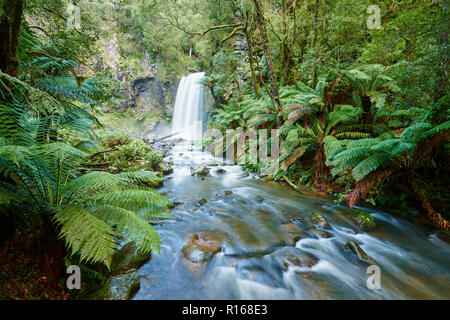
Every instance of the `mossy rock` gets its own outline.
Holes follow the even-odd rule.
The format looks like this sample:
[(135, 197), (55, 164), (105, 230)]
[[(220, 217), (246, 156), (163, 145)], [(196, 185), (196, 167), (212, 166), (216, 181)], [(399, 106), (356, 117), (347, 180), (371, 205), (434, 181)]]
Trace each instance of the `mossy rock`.
[(359, 228), (363, 231), (369, 231), (373, 230), (377, 227), (374, 219), (370, 213), (360, 210), (356, 209), (352, 209), (351, 213), (352, 217), (353, 220), (358, 224)]
[(204, 198), (203, 198), (198, 202), (202, 205), (203, 205), (209, 202)]
[(173, 173), (174, 171), (173, 167), (167, 166), (163, 166), (165, 167), (162, 167), (161, 171), (163, 174), (164, 175), (168, 175)]
[(216, 194), (217, 197), (222, 197), (231, 195), (233, 192), (230, 190), (226, 190), (222, 191)]
[(144, 253), (139, 250), (134, 242), (129, 242), (122, 247), (113, 257), (111, 265), (111, 270), (112, 274), (116, 275), (130, 269), (138, 269), (148, 261), (149, 261), (151, 257), (151, 253)]
[(204, 167), (198, 170), (194, 170), (196, 169), (192, 168), (193, 170), (191, 171), (194, 171), (190, 174), (193, 176), (196, 176), (203, 177), (209, 174), (209, 172), (210, 172), (208, 167)]
[(352, 241), (349, 241), (345, 244), (344, 249), (351, 251), (358, 259), (363, 261), (372, 265), (376, 264), (375, 263), (360, 246), (356, 241), (350, 240)]
[(132, 298), (135, 293), (139, 290), (140, 286), (140, 275), (136, 269), (131, 269), (125, 273), (117, 275), (108, 279), (103, 287), (95, 293), (92, 297), (92, 299), (97, 300), (128, 300)]
[(327, 229), (331, 229), (331, 226), (327, 219), (320, 213), (314, 213), (307, 217), (307, 222), (311, 225), (317, 228)]

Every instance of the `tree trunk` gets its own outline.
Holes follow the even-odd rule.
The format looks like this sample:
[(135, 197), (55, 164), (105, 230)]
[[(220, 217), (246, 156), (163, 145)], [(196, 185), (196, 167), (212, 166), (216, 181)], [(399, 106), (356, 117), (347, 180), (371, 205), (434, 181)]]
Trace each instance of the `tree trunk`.
[(437, 41), (441, 47), (440, 52), (439, 60), (442, 61), (441, 67), (438, 68), (436, 76), (434, 92), (434, 102), (436, 102), (448, 93), (448, 72), (447, 67), (449, 63), (449, 54), (447, 49), (448, 47), (448, 31), (445, 31), (440, 34), (438, 41)]
[(318, 18), (319, 4), (319, 0), (315, 0), (314, 15), (314, 30), (312, 47), (315, 51), (314, 64), (313, 71), (313, 75), (312, 88), (315, 89), (317, 85), (318, 79), (318, 51), (317, 47), (318, 29)]
[(16, 76), (18, 71), (19, 63), (17, 55), (17, 51), (23, 11), (23, 4), (24, 0), (2, 0), (0, 8), (0, 70), (12, 76)]
[(257, 80), (254, 63), (253, 44), (252, 36), (250, 31), (249, 28), (248, 23), (245, 28), (246, 37), (248, 49), (248, 55), (251, 72), (252, 75), (253, 87), (255, 94), (256, 98), (259, 98), (260, 96), (258, 92), (258, 85)]
[(261, 35), (264, 53), (265, 53), (266, 60), (268, 67), (268, 71), (270, 79), (271, 87), (271, 97), (273, 101), (275, 107), (278, 111), (282, 111), (279, 95), (278, 87), (272, 60), (271, 55), (269, 43), (266, 30), (264, 14), (263, 9), (259, 0), (253, 0), (255, 7), (256, 17), (257, 22)]

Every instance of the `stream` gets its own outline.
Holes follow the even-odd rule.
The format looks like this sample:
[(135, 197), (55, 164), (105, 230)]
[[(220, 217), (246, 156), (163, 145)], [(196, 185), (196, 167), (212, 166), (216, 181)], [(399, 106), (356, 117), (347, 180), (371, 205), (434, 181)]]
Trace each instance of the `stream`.
[[(365, 208), (359, 208), (371, 213), (377, 225), (375, 231), (361, 232), (356, 224), (345, 213), (348, 209), (344, 206), (335, 204), (332, 199), (316, 195), (303, 195), (286, 186), (273, 182), (267, 182), (253, 175), (246, 175), (239, 166), (222, 164), (223, 160), (204, 153), (197, 147), (185, 141), (175, 143), (166, 159), (173, 162), (173, 173), (165, 177), (164, 187), (158, 190), (174, 202), (181, 202), (171, 212), (171, 218), (154, 227), (163, 237), (160, 255), (155, 253), (147, 264), (140, 268), (141, 286), (134, 299), (351, 299), (450, 299), (450, 244), (437, 237), (436, 232), (430, 228), (393, 215)], [(224, 239), (219, 250), (209, 262), (201, 264), (187, 262), (182, 253), (190, 235), (205, 232), (220, 234)], [(367, 285), (369, 264), (356, 258), (352, 252), (343, 248), (349, 240), (355, 240), (380, 269), (381, 289), (369, 289)], [(321, 213), (331, 223), (331, 229), (314, 232), (305, 220), (311, 213)], [(200, 167), (207, 165), (211, 172), (204, 177), (192, 176), (190, 167)], [(208, 201), (203, 204), (199, 202), (203, 197)], [(226, 172), (215, 172), (222, 167)]]

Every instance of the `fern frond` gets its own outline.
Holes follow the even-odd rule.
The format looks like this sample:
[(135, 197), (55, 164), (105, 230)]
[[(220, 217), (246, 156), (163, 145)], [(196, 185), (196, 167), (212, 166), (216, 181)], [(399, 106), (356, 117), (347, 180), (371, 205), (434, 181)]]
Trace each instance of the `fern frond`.
[(101, 219), (110, 224), (116, 225), (119, 231), (124, 232), (128, 239), (135, 242), (140, 250), (145, 253), (153, 251), (158, 253), (160, 252), (161, 238), (159, 234), (152, 228), (150, 224), (141, 218), (134, 212), (122, 208), (109, 205), (99, 205), (89, 209), (93, 212)]
[(116, 243), (113, 230), (108, 224), (98, 218), (82, 207), (70, 206), (64, 208), (55, 214), (54, 221), (61, 227), (60, 235), (66, 242), (73, 253), (80, 252), (81, 260), (94, 263), (102, 262), (109, 266), (109, 260), (115, 251)]

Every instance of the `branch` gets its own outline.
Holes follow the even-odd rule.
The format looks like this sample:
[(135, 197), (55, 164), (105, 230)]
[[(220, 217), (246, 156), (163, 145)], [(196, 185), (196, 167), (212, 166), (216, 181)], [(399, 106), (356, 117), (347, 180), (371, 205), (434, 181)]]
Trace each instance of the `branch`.
[(198, 35), (199, 36), (203, 36), (212, 31), (228, 28), (237, 28), (243, 26), (243, 24), (242, 23), (236, 24), (223, 25), (213, 26), (202, 32), (195, 32), (189, 31), (184, 28), (179, 24), (178, 17), (175, 17), (175, 22), (173, 22), (170, 18), (166, 17), (160, 15), (161, 18), (169, 22), (169, 24), (175, 27), (185, 33), (194, 36)]
[(221, 40), (221, 43), (223, 43), (230, 39), (231, 38), (240, 30), (244, 29), (244, 26), (242, 25), (240, 26), (235, 28), (231, 33)]
[(105, 150), (95, 153), (89, 157), (92, 158), (90, 159), (94, 159), (96, 156), (106, 153), (113, 152), (119, 150), (116, 148), (113, 149)]

